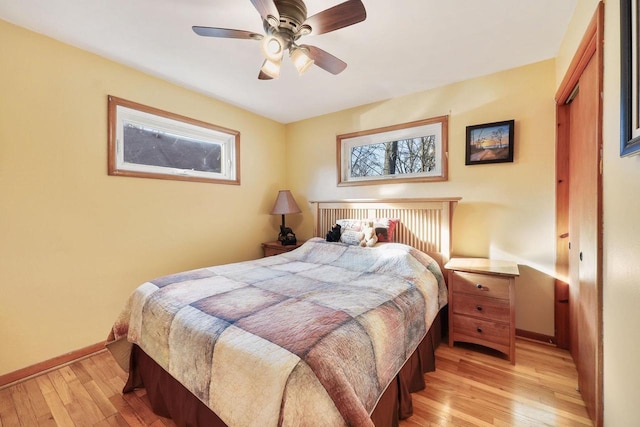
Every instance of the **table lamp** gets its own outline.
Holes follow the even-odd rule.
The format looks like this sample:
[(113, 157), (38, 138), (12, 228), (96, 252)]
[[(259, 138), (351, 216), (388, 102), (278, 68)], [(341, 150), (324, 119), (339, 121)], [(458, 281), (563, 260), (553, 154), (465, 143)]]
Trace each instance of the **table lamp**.
[(282, 214), (282, 223), (280, 227), (280, 232), (278, 239), (282, 245), (296, 245), (296, 236), (290, 228), (285, 227), (285, 214), (302, 213), (291, 193), (289, 190), (279, 190), (273, 209), (272, 208), (271, 214)]

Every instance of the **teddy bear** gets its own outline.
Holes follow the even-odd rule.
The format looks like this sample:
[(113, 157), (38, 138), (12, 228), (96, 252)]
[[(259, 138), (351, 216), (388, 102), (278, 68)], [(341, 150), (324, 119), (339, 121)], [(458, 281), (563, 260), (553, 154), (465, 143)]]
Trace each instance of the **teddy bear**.
[(373, 226), (373, 222), (367, 222), (363, 223), (363, 227), (361, 233), (360, 246), (365, 247), (372, 247), (377, 243), (378, 239)]
[(340, 241), (341, 233), (341, 225), (337, 224), (336, 223), (326, 235), (326, 241), (331, 242), (338, 242)]

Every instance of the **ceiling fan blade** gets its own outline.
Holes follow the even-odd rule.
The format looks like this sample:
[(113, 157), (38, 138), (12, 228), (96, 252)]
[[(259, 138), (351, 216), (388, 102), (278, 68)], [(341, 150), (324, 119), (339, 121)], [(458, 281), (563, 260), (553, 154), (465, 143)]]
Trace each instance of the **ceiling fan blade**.
[(308, 56), (313, 59), (315, 64), (321, 68), (335, 75), (341, 73), (348, 66), (345, 62), (323, 50), (317, 47), (308, 45), (301, 45), (300, 47), (308, 50)]
[(366, 10), (361, 0), (350, 0), (327, 9), (312, 16), (307, 19), (304, 24), (309, 25), (312, 30), (310, 34), (317, 35), (329, 32), (358, 23), (366, 19)]
[(195, 33), (201, 36), (212, 37), (231, 38), (246, 39), (261, 40), (263, 37), (263, 35), (248, 31), (231, 29), (197, 26), (193, 26), (192, 28)]
[(272, 78), (272, 77), (265, 73), (261, 70), (260, 70), (258, 78), (260, 80), (271, 80)]
[(251, 0), (251, 2), (260, 14), (263, 20), (266, 20), (269, 15), (273, 16), (278, 22), (280, 18), (279, 12), (273, 0)]

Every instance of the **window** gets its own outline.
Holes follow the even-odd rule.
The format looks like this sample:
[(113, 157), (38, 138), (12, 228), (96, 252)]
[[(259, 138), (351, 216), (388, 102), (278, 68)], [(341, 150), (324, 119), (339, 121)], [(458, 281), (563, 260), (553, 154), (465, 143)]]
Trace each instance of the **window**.
[(109, 174), (114, 175), (236, 184), (240, 184), (239, 167), (239, 132), (163, 111), (114, 97), (109, 95)]
[(337, 140), (338, 172), (338, 185), (357, 185), (374, 184), (383, 182), (432, 181), (442, 181), (447, 179), (447, 116), (436, 118), (338, 136)]

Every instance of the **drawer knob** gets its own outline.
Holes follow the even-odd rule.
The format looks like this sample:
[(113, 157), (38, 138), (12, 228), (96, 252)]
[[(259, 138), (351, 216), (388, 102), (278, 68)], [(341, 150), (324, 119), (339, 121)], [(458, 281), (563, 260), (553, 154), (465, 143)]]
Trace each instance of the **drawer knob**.
[(478, 333), (482, 333), (482, 328), (481, 327), (477, 327), (477, 331)]
[(479, 311), (482, 311), (483, 310), (482, 306), (479, 305), (475, 308)]
[(476, 285), (477, 289), (482, 289), (483, 286), (479, 283), (477, 284)]

